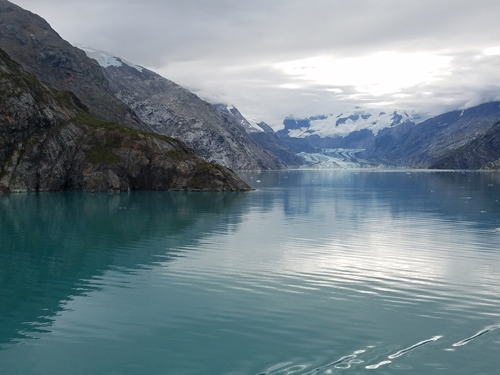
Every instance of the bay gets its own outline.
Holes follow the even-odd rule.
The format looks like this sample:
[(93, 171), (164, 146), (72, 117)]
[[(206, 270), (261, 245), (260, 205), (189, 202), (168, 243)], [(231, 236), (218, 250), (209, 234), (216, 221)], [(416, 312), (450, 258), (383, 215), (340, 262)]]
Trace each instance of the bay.
[(135, 192), (118, 194), (77, 192), (0, 195), (0, 374), (6, 374), (347, 374), (497, 374), (500, 367), (500, 213), (500, 173), (494, 172), (370, 171), (304, 170), (240, 174), (256, 191), (238, 193)]

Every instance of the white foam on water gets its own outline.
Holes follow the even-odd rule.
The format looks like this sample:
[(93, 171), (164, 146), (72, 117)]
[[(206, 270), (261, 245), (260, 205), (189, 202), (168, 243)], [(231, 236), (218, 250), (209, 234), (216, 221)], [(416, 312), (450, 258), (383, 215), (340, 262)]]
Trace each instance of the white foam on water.
[(414, 350), (417, 348), (435, 341), (439, 340), (443, 336), (435, 336), (431, 338), (420, 342), (402, 350), (398, 351), (398, 352), (388, 356), (389, 359), (393, 359), (397, 358)]
[(500, 325), (492, 325), (494, 326), (489, 326), (470, 337), (453, 344), (452, 346), (454, 347), (458, 347), (463, 346), (476, 339), (488, 333), (498, 329), (500, 328)]

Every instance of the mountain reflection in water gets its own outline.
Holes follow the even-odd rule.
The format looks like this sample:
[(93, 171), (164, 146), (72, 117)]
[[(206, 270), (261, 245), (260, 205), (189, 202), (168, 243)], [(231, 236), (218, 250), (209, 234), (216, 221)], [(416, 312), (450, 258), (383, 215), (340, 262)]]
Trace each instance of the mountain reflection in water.
[(500, 313), (500, 235), (494, 231), (500, 226), (500, 173), (332, 171), (240, 173), (257, 190), (245, 193), (138, 192), (123, 194), (50, 193), (0, 195), (0, 364), (2, 374), (135, 374), (139, 373), (178, 374), (385, 374), (403, 370), (429, 374), (495, 373), (500, 365), (498, 358)]

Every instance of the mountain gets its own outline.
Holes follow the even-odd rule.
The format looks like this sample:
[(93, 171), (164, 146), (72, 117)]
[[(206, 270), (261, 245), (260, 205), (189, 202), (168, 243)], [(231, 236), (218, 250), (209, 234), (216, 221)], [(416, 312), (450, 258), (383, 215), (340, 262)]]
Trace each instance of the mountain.
[(74, 47), (58, 35), (43, 18), (5, 0), (0, 0), (0, 46), (12, 59), (20, 64), (26, 71), (55, 88), (69, 90), (73, 92), (89, 109), (91, 114), (100, 119), (117, 121), (132, 127), (144, 130), (151, 130), (130, 109), (127, 105), (115, 98), (110, 90), (109, 85), (100, 67), (94, 60), (90, 59), (79, 49)]
[(418, 115), (411, 115), (406, 112), (392, 111), (393, 112), (369, 111), (364, 111), (357, 109), (355, 111), (343, 113), (338, 115), (324, 115), (312, 117), (304, 119), (298, 119), (291, 116), (286, 118), (283, 123), (285, 128), (277, 132), (279, 136), (290, 148), (296, 152), (306, 152), (310, 153), (315, 152), (319, 149), (332, 149), (336, 148), (351, 149), (362, 149), (374, 139), (381, 130), (388, 128), (393, 128), (403, 124), (414, 123), (418, 121)]
[[(474, 145), (474, 141), (484, 136), (500, 118), (500, 102), (487, 103), (465, 110), (452, 111), (429, 119), (417, 124), (405, 124), (392, 128), (382, 129), (359, 156), (366, 159), (383, 161), (410, 167), (427, 168), (446, 158), (462, 147), (466, 148)], [(463, 164), (464, 169), (471, 169), (475, 166)]]
[(296, 168), (305, 164), (304, 160), (293, 151), (286, 145), (283, 142), (270, 126), (264, 122), (258, 122), (249, 120), (242, 115), (236, 107), (223, 104), (213, 104), (214, 108), (225, 115), (233, 117), (245, 130), (254, 141), (263, 148), (277, 157), (289, 168)]
[(500, 169), (500, 122), (496, 122), (485, 134), (456, 149), (455, 149), (433, 163), (430, 167), (432, 169)]
[(494, 124), (500, 120), (500, 101), (482, 104), (472, 108), (445, 113), (423, 121), (417, 116), (398, 111), (374, 113), (363, 111), (357, 111), (336, 116), (318, 116), (300, 120), (290, 116), (284, 120), (284, 129), (277, 132), (281, 139), (295, 151), (313, 154), (314, 159), (331, 157), (328, 153), (342, 154), (343, 160), (349, 164), (361, 162), (368, 166), (378, 163), (382, 166), (399, 166), (415, 168), (464, 169), (495, 168), (496, 155), (500, 152), (500, 148), (496, 142), (498, 129)]
[(286, 169), (285, 165), (276, 157), (261, 147), (252, 140), (241, 124), (231, 116), (220, 113), (211, 105), (177, 84), (151, 71), (104, 52), (82, 47), (86, 54), (97, 61), (101, 66), (115, 96), (126, 104), (146, 123), (157, 133), (173, 137), (181, 140), (194, 149), (197, 155), (211, 162), (215, 162), (236, 170), (267, 170)]
[(132, 128), (113, 122), (100, 120), (89, 114), (86, 106), (70, 91), (53, 89), (27, 72), (0, 48), (0, 192), (13, 192), (67, 190), (103, 191), (154, 190), (248, 190), (251, 189), (231, 171), (221, 166), (209, 163), (195, 156), (192, 150), (178, 140)]

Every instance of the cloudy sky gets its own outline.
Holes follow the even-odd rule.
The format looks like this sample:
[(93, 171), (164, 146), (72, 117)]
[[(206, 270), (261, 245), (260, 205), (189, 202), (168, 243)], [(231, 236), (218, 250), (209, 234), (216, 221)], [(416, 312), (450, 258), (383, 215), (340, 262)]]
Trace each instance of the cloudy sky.
[(12, 0), (17, 4), (42, 16), (68, 41), (106, 51), (153, 70), (193, 91), (206, 100), (234, 104), (244, 115), (265, 121), (277, 129), (285, 116), (306, 117), (321, 114), (337, 114), (359, 107), (363, 109), (394, 109), (413, 110), (426, 116), (469, 107), (483, 102), (500, 99), (500, 2), (496, 0), (256, 0), (249, 1), (229, 0)]

